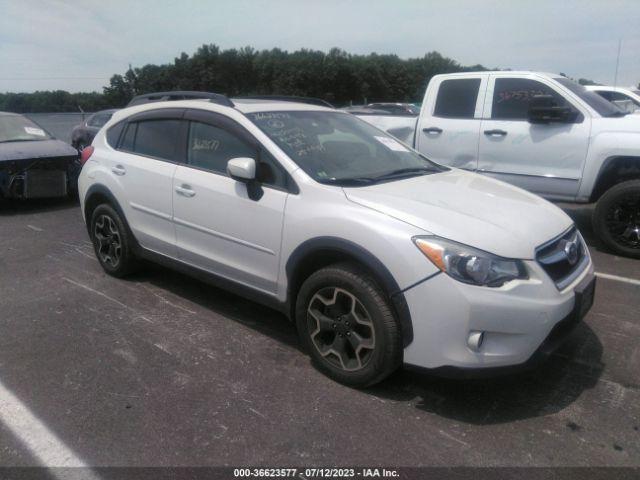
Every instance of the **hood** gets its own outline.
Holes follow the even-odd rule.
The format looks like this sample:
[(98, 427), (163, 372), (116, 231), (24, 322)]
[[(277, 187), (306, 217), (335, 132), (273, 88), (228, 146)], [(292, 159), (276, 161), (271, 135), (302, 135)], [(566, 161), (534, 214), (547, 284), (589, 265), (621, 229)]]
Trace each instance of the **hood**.
[(518, 188), (490, 178), (460, 170), (454, 169), (446, 172), (364, 187), (343, 189), (348, 199), (353, 202), (378, 211), (410, 224), (432, 234), (508, 258), (533, 259), (536, 247), (554, 238), (569, 228), (573, 222), (562, 210), (545, 200)]
[(603, 131), (608, 131), (617, 133), (621, 132), (634, 133), (640, 133), (640, 115), (636, 114), (640, 112), (640, 111), (636, 111), (636, 112), (628, 114), (622, 117), (602, 117), (594, 118), (593, 121), (600, 122), (600, 129)]
[(40, 140), (17, 142), (0, 143), (0, 161), (30, 159), (56, 157), (78, 157), (78, 151), (64, 142), (54, 139), (48, 140)]

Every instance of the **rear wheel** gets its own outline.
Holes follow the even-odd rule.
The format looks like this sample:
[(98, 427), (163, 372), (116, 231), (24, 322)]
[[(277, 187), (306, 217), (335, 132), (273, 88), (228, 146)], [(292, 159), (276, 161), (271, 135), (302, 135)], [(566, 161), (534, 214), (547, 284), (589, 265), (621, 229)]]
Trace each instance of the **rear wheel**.
[(132, 249), (133, 244), (131, 236), (122, 219), (113, 207), (107, 204), (101, 204), (92, 213), (90, 226), (91, 238), (97, 258), (105, 272), (116, 277), (122, 277), (131, 273), (137, 268), (138, 264)]
[(611, 250), (621, 255), (640, 259), (640, 180), (631, 180), (619, 184), (606, 191), (597, 203), (593, 217), (593, 227), (598, 236)]
[(324, 268), (314, 273), (302, 285), (296, 303), (296, 321), (301, 340), (309, 352), (316, 367), (335, 380), (350, 386), (363, 387), (379, 382), (394, 371), (402, 362), (402, 346), (399, 328), (388, 299), (376, 282), (369, 274), (353, 264), (341, 263)]

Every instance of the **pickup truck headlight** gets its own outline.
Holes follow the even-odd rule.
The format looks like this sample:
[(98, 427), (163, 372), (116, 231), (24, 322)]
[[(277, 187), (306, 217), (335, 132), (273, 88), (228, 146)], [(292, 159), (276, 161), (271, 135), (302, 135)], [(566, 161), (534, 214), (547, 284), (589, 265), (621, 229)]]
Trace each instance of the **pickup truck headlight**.
[(434, 236), (413, 237), (413, 241), (420, 251), (439, 269), (458, 281), (475, 285), (491, 287), (499, 287), (512, 280), (528, 278), (525, 266), (520, 260), (503, 258), (459, 243)]

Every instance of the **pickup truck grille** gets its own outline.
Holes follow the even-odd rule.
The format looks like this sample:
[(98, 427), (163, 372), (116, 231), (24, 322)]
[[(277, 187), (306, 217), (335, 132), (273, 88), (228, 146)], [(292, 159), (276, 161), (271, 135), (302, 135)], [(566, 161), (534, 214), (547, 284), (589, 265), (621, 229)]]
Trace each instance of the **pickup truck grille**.
[(589, 261), (585, 243), (575, 226), (562, 235), (547, 243), (542, 245), (536, 249), (536, 260), (555, 283), (558, 289), (562, 290), (574, 281), (586, 267)]

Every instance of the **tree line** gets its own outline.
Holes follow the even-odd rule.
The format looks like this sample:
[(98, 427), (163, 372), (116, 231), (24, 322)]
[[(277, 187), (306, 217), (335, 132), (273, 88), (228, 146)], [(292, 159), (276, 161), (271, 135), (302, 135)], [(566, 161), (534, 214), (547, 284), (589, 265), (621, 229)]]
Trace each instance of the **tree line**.
[(123, 107), (135, 95), (157, 91), (182, 90), (213, 91), (231, 96), (254, 95), (295, 95), (321, 98), (339, 106), (377, 101), (412, 102), (421, 101), (428, 81), (436, 74), (486, 69), (481, 65), (465, 66), (436, 52), (430, 52), (421, 57), (404, 59), (392, 54), (379, 54), (357, 55), (335, 48), (327, 52), (305, 49), (290, 52), (276, 48), (258, 51), (250, 47), (222, 50), (217, 45), (202, 45), (191, 57), (184, 52), (170, 64), (160, 65), (149, 64), (139, 68), (130, 67), (125, 73), (113, 75), (102, 93), (71, 93), (64, 91), (39, 91), (32, 93), (0, 93), (0, 110), (23, 113), (38, 112), (61, 112), (94, 111), (106, 108)]

